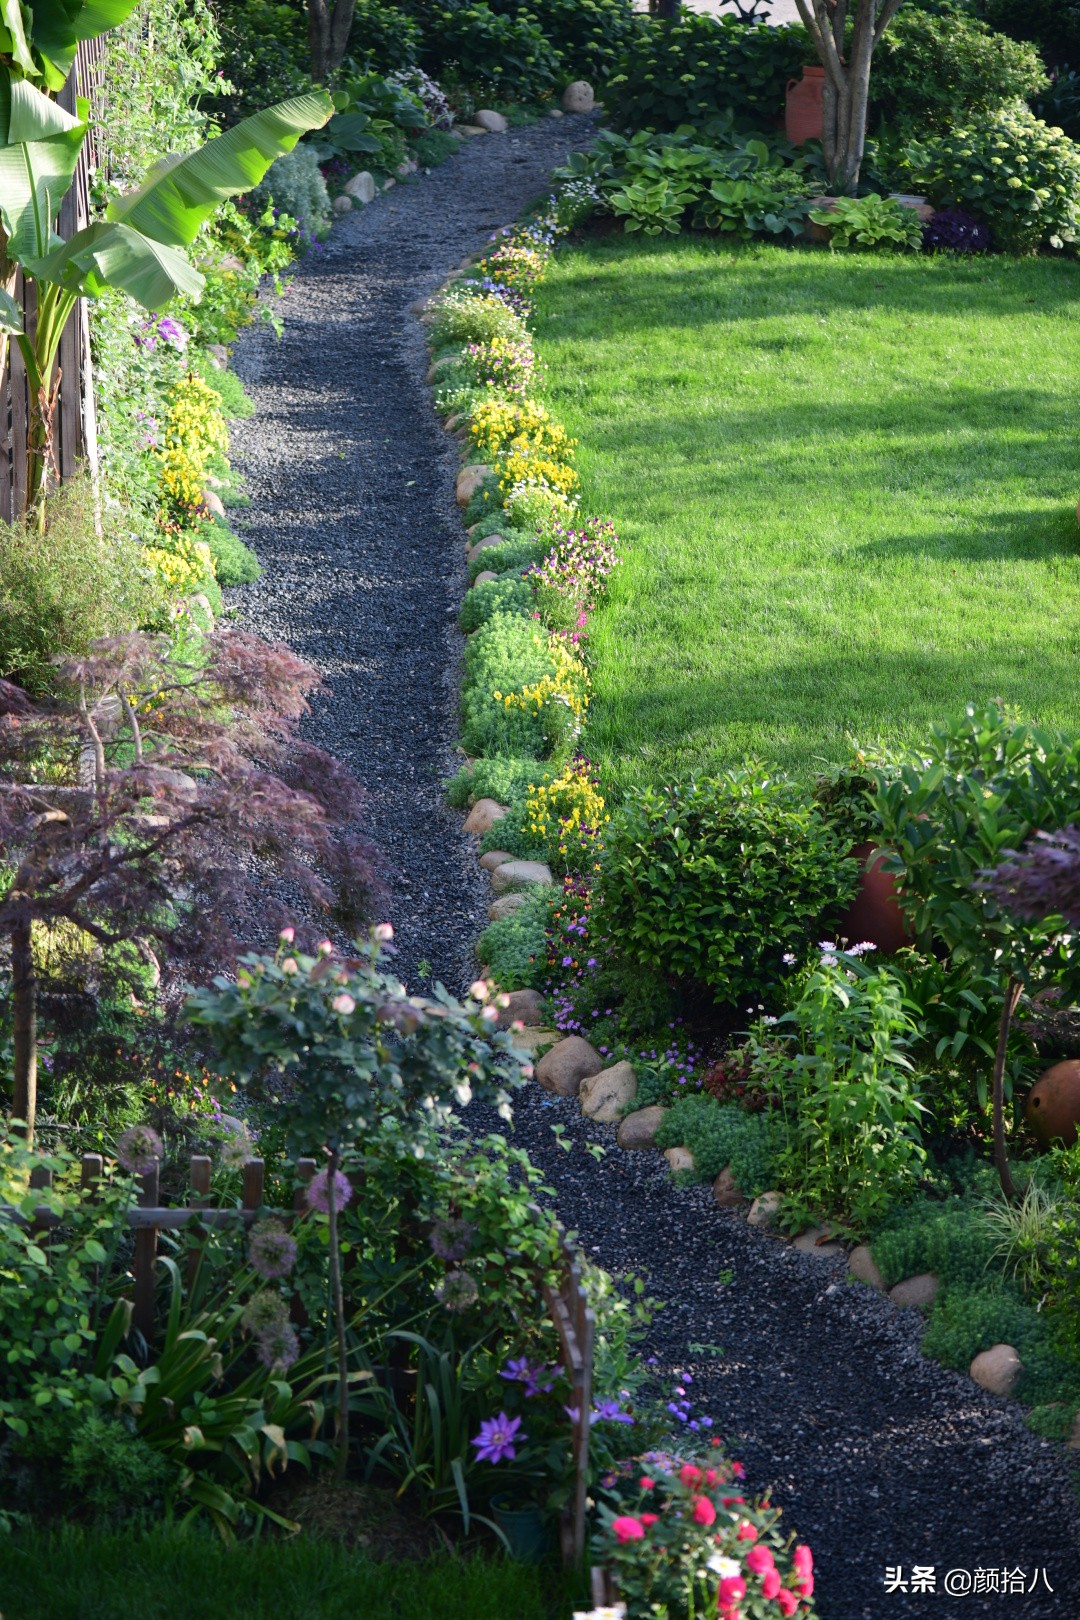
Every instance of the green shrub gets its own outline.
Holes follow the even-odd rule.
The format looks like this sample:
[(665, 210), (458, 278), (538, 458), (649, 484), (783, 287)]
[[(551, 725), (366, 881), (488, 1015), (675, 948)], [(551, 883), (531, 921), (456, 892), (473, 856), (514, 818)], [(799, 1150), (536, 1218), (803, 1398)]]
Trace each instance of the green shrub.
[(366, 69), (385, 72), (412, 67), (418, 61), (421, 49), (421, 30), (415, 19), (399, 6), (384, 3), (380, 0), (356, 0), (348, 46), (348, 55)]
[(161, 1519), (167, 1497), (178, 1489), (182, 1476), (181, 1468), (113, 1417), (81, 1406), (71, 1410), (46, 1412), (37, 1418), (26, 1439), (16, 1445), (16, 1456), (31, 1469), (31, 1478), (23, 1488), (39, 1510), (69, 1513), (77, 1503), (78, 1515), (102, 1530), (122, 1524), (147, 1527)]
[(615, 71), (623, 55), (635, 47), (642, 33), (644, 20), (634, 12), (632, 0), (530, 0), (522, 8), (519, 0), (489, 0), (492, 10), (511, 15), (522, 14), (540, 28), (557, 57), (563, 80), (584, 78), (598, 87), (602, 87)]
[(441, 164), (457, 151), (459, 142), (447, 131), (433, 128), (417, 133), (409, 142), (412, 155), (421, 169), (431, 169)]
[(460, 627), (465, 634), (470, 634), (478, 629), (497, 612), (513, 615), (530, 615), (533, 609), (535, 593), (531, 582), (514, 573), (472, 588), (466, 595), (459, 617)]
[(677, 1101), (667, 1111), (655, 1138), (659, 1149), (683, 1145), (690, 1151), (695, 1161), (694, 1176), (695, 1180), (712, 1180), (728, 1165), (740, 1192), (754, 1198), (773, 1184), (784, 1133), (782, 1122), (771, 1112), (750, 1113), (732, 1104), (723, 1104), (706, 1095), (690, 1095)]
[(509, 708), (494, 693), (510, 693), (555, 671), (544, 633), (531, 619), (498, 612), (471, 638), (465, 653), (466, 682), (463, 703), (463, 746), (469, 754), (541, 755), (547, 746), (541, 718), (517, 708)]
[(481, 522), (473, 539), (486, 538), (483, 531), (486, 527), (489, 533), (501, 533), (505, 539), (503, 544), (486, 548), (471, 560), (468, 571), (471, 581), (483, 570), (490, 570), (501, 576), (513, 573), (520, 577), (520, 571), (530, 565), (542, 561), (545, 551), (544, 544), (531, 535), (515, 531), (497, 522), (498, 513), (491, 518)]
[(769, 129), (784, 112), (786, 83), (816, 57), (802, 25), (775, 27), (685, 12), (675, 22), (655, 22), (643, 30), (605, 90), (605, 104), (616, 128), (672, 130), (683, 124), (699, 125), (724, 109), (731, 109), (741, 127)]
[(476, 946), (477, 957), (503, 989), (542, 988), (546, 977), (546, 931), (548, 904), (546, 897), (534, 893), (510, 916), (491, 923), (480, 936)]
[(49, 502), (45, 534), (30, 532), (21, 524), (0, 524), (0, 674), (39, 692), (49, 685), (51, 666), (57, 658), (84, 653), (95, 638), (123, 633), (151, 620), (162, 605), (160, 580), (143, 562), (141, 548), (120, 525), (111, 523), (104, 539), (96, 534), (92, 496), (88, 483), (76, 479), (66, 484)]
[(809, 209), (809, 218), (815, 222), (829, 229), (831, 248), (871, 250), (876, 249), (919, 250), (922, 245), (922, 226), (915, 209), (892, 199), (871, 193), (861, 198), (841, 197), (836, 199), (828, 209)]
[(1061, 1341), (1055, 1320), (1023, 1301), (1007, 1286), (984, 1286), (976, 1288), (948, 1287), (937, 1297), (922, 1342), (923, 1353), (945, 1366), (966, 1372), (974, 1356), (998, 1343), (1011, 1344), (1018, 1352), (1024, 1367), (1015, 1392), (1022, 1401), (1035, 1405), (1080, 1398), (1080, 1356)]
[(447, 790), (447, 803), (463, 810), (485, 796), (503, 804), (522, 798), (528, 785), (539, 784), (550, 772), (549, 767), (531, 758), (516, 758), (508, 756), (496, 756), (486, 759), (478, 759), (462, 768), (449, 784)]
[(261, 577), (261, 567), (255, 554), (225, 523), (213, 522), (205, 525), (199, 532), (199, 538), (207, 542), (214, 560), (218, 586), (230, 587), (253, 582)]
[(238, 375), (231, 369), (216, 367), (208, 362), (198, 367), (198, 374), (207, 385), (213, 388), (219, 396), (223, 415), (229, 420), (245, 419), (254, 414), (256, 408), (253, 400), (248, 396)]
[(315, 235), (326, 229), (331, 219), (330, 199), (314, 147), (299, 143), (294, 149), (276, 160), (270, 167), (261, 183), (252, 190), (251, 197), (254, 206), (264, 208), (268, 203), (293, 217), (303, 229)]
[(764, 170), (747, 177), (714, 181), (696, 208), (693, 221), (696, 228), (732, 234), (737, 240), (747, 240), (757, 236), (800, 235), (811, 207), (805, 194), (807, 187), (793, 170)]
[(1048, 64), (1057, 68), (1066, 63), (1080, 63), (1080, 0), (979, 0), (979, 11), (988, 24), (1016, 39), (1030, 41), (1037, 45)]
[(455, 4), (434, 6), (425, 14), (420, 62), (434, 77), (442, 78), (447, 71), (470, 87), (484, 92), (493, 91), (512, 101), (538, 102), (553, 91), (559, 76), (559, 60), (538, 25), (517, 9), (513, 16), (498, 14), (481, 0), (455, 0)]
[(857, 866), (802, 787), (753, 769), (716, 778), (693, 777), (660, 788), (650, 787), (633, 797), (609, 825), (601, 862), (599, 928), (624, 957), (638, 965), (708, 986), (717, 1001), (738, 1004), (746, 993), (765, 994), (782, 979), (784, 953), (804, 954), (808, 939), (818, 938), (854, 893)]
[(479, 291), (479, 283), (450, 288), (438, 301), (431, 329), (431, 341), (434, 352), (462, 348), (470, 342), (488, 343), (498, 336), (518, 343), (527, 337), (527, 329), (522, 318), (499, 297)]
[(889, 123), (916, 131), (930, 127), (946, 132), (957, 123), (975, 122), (1015, 101), (1029, 99), (1047, 87), (1047, 75), (1035, 47), (992, 30), (976, 18), (954, 14), (942, 16), (904, 7), (885, 33), (874, 55), (871, 92), (876, 107)]
[(1001, 248), (1017, 253), (1033, 252), (1043, 241), (1057, 245), (1075, 238), (1080, 218), (1080, 147), (1059, 131), (1041, 122), (1023, 107), (994, 112), (978, 127), (961, 128), (909, 143), (899, 155), (899, 168), (912, 188), (925, 193), (937, 207), (960, 206), (986, 222)]
[(934, 1272), (942, 1281), (972, 1287), (985, 1286), (994, 1273), (988, 1269), (992, 1264), (996, 1240), (984, 1220), (978, 1203), (954, 1197), (944, 1203), (919, 1200), (895, 1214), (870, 1242), (873, 1255), (887, 1286), (922, 1272)]

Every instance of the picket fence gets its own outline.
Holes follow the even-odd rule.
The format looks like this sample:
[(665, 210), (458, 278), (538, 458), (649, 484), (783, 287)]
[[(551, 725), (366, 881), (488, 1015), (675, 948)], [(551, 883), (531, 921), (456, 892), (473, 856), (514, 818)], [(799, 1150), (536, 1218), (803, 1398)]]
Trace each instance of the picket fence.
[[(156, 1270), (160, 1232), (180, 1230), (190, 1225), (225, 1226), (238, 1221), (248, 1225), (270, 1213), (286, 1219), (286, 1212), (264, 1208), (265, 1167), (262, 1158), (246, 1158), (241, 1167), (242, 1190), (240, 1207), (221, 1208), (211, 1204), (211, 1157), (191, 1154), (189, 1165), (189, 1202), (178, 1206), (161, 1204), (159, 1166), (137, 1177), (137, 1203), (127, 1209), (123, 1217), (133, 1236), (133, 1324), (149, 1343), (154, 1331)], [(561, 1549), (566, 1563), (576, 1565), (584, 1553), (595, 1318), (588, 1302), (577, 1257), (562, 1234), (557, 1283), (542, 1282), (542, 1294), (558, 1336), (562, 1364), (571, 1387), (573, 1480), (572, 1497), (561, 1524)], [(46, 1231), (63, 1221), (47, 1204), (39, 1204), (28, 1218), (11, 1206), (0, 1205), (0, 1215)], [(315, 1159), (303, 1158), (296, 1162), (297, 1179), (293, 1216), (307, 1209), (306, 1187), (317, 1171)], [(85, 1153), (81, 1160), (81, 1188), (88, 1197), (103, 1174), (104, 1162), (101, 1154)], [(31, 1188), (42, 1190), (52, 1187), (53, 1172), (43, 1166), (31, 1172)]]

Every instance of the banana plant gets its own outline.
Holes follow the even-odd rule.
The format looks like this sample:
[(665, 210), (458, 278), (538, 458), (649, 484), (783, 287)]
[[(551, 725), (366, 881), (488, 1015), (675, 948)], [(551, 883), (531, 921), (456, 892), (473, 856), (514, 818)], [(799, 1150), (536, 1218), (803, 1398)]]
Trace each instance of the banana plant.
[[(139, 188), (111, 202), (105, 216), (63, 241), (53, 227), (58, 209), (72, 182), (88, 126), (89, 102), (79, 97), (73, 114), (9, 67), (0, 70), (0, 213), (9, 264), (19, 266), (36, 290), (37, 322), (27, 331), (22, 311), (8, 289), (0, 289), (0, 329), (16, 342), (26, 366), (30, 395), (27, 449), (26, 509), (43, 522), (59, 379), (57, 359), (61, 335), (78, 299), (120, 288), (150, 312), (162, 309), (179, 293), (198, 299), (205, 281), (185, 254), (216, 207), (227, 198), (256, 186), (274, 160), (292, 149), (302, 134), (325, 125), (335, 108), (325, 91), (297, 97), (248, 117), (189, 155), (162, 157)], [(17, 0), (0, 0), (0, 17), (18, 10)], [(107, 0), (82, 10), (109, 9)], [(114, 0), (113, 11), (127, 0)]]

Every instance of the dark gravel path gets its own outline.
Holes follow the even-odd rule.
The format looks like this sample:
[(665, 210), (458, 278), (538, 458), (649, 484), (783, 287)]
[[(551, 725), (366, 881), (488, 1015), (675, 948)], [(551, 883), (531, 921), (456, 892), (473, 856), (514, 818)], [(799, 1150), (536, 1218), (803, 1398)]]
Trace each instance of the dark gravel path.
[(482, 248), (493, 229), (511, 222), (549, 187), (551, 169), (590, 138), (591, 119), (568, 118), (473, 140), (438, 169), (397, 187), (336, 223), (326, 251), (303, 264), (278, 306), (286, 326), (280, 343), (267, 327), (247, 330), (233, 361), (258, 410), (231, 432), (235, 464), (245, 477), (253, 505), (236, 526), (260, 557), (265, 577), (237, 594), (243, 620), (268, 637), (281, 637), (323, 672), (327, 688), (307, 729), (310, 739), (342, 758), (371, 793), (366, 829), (387, 858), (398, 956), (396, 968), (414, 989), (423, 961), (448, 986), (461, 989), (475, 974), (472, 945), (485, 923), (489, 895), (457, 813), (446, 810), (440, 785), (460, 763), (452, 754), (461, 645), (456, 619), (466, 581), (462, 526), (452, 497), (458, 446), (445, 435), (431, 408), (423, 330), (407, 306), (436, 288), (459, 259)]
[[(264, 563), (265, 579), (240, 595), (243, 618), (265, 634), (282, 636), (323, 671), (329, 688), (313, 716), (309, 735), (348, 763), (372, 792), (368, 829), (389, 857), (401, 971), (412, 981), (421, 960), (452, 987), (472, 977), (472, 943), (485, 919), (488, 891), (456, 815), (441, 805), (440, 780), (452, 771), (460, 639), (453, 621), (465, 582), (461, 526), (452, 498), (456, 451), (437, 425), (422, 378), (426, 363), (421, 329), (406, 308), (544, 189), (551, 166), (588, 134), (581, 120), (567, 121), (473, 142), (432, 175), (397, 189), (336, 226), (328, 253), (303, 267), (281, 304), (287, 330), (280, 345), (266, 331), (246, 334), (235, 361), (259, 411), (234, 431), (234, 449), (254, 501), (244, 531)], [(637, 1272), (666, 1304), (653, 1325), (650, 1348), (665, 1368), (691, 1369), (696, 1391), (747, 1466), (750, 1490), (772, 1486), (793, 1528), (815, 1548), (821, 1620), (967, 1620), (1071, 1620), (1080, 1615), (1080, 1515), (1065, 1455), (1025, 1430), (1019, 1409), (920, 1357), (918, 1317), (843, 1281), (843, 1266), (800, 1255), (715, 1208), (708, 1189), (676, 1190), (657, 1156), (611, 1151), (600, 1166), (583, 1149), (587, 1139), (611, 1143), (605, 1129), (586, 1125), (575, 1105), (529, 1090), (517, 1109), (517, 1133), (556, 1186), (561, 1217), (602, 1265)], [(1043, 1570), (1055, 1592), (952, 1596), (942, 1590), (948, 1570)], [(885, 1567), (934, 1566), (937, 1591), (885, 1593)], [(562, 1122), (573, 1148), (558, 1149), (549, 1126)]]
[[(770, 1485), (790, 1527), (812, 1545), (817, 1565), (817, 1598), (822, 1620), (1074, 1620), (1080, 1613), (1080, 1510), (1066, 1453), (1025, 1429), (1020, 1407), (921, 1357), (919, 1313), (899, 1310), (862, 1284), (846, 1283), (844, 1262), (804, 1256), (714, 1205), (710, 1186), (676, 1189), (659, 1154), (621, 1151), (611, 1129), (586, 1122), (576, 1104), (529, 1087), (515, 1107), (515, 1135), (555, 1186), (560, 1217), (598, 1264), (643, 1277), (649, 1294), (665, 1302), (651, 1326), (648, 1350), (665, 1368), (691, 1371), (693, 1393), (747, 1469), (746, 1487), (755, 1493)], [(946, 1595), (942, 1588), (949, 1570), (1015, 1570), (1045, 1570), (1054, 1589), (1004, 1595)], [(915, 1564), (936, 1568), (936, 1593), (885, 1593), (885, 1568), (901, 1566), (908, 1579)], [(611, 1149), (599, 1166), (584, 1146), (597, 1141)], [(562, 1124), (571, 1151), (559, 1148), (550, 1128)]]

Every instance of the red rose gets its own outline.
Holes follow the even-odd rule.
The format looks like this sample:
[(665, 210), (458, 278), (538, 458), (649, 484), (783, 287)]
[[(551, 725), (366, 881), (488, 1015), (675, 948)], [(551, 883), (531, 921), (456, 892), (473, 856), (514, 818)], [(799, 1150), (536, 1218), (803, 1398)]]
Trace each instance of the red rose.
[(640, 1518), (641, 1524), (647, 1528), (649, 1528), (658, 1521), (658, 1515), (651, 1513), (641, 1513)]
[(711, 1468), (705, 1470), (704, 1478), (707, 1485), (711, 1487), (716, 1486), (719, 1480), (719, 1475), (715, 1469)]
[(768, 1571), (774, 1568), (774, 1557), (768, 1547), (759, 1544), (752, 1547), (746, 1555), (744, 1562), (747, 1568), (754, 1574), (763, 1575)]
[(745, 1478), (745, 1469), (743, 1464), (738, 1461), (733, 1461), (730, 1466), (733, 1476), (738, 1479)]
[(776, 1595), (776, 1600), (783, 1616), (788, 1617), (794, 1614), (798, 1606), (799, 1599), (786, 1588), (781, 1588)]
[(743, 1521), (738, 1528), (736, 1539), (739, 1541), (745, 1541), (756, 1542), (758, 1535), (757, 1529), (747, 1521)]
[(703, 1478), (701, 1470), (692, 1464), (685, 1464), (680, 1470), (679, 1477), (681, 1482), (688, 1487), (699, 1485)]
[(722, 1498), (722, 1505), (727, 1508), (737, 1504), (745, 1504), (745, 1499), (739, 1495), (735, 1497), (726, 1497)]
[(732, 1605), (738, 1602), (746, 1593), (746, 1582), (741, 1576), (730, 1576), (722, 1578), (718, 1585), (717, 1600), (719, 1606)]
[(792, 1581), (793, 1589), (806, 1598), (810, 1597), (814, 1590), (814, 1578), (812, 1574), (808, 1574), (797, 1581)]
[(781, 1589), (781, 1579), (777, 1570), (773, 1567), (766, 1571), (762, 1580), (762, 1593), (765, 1598), (772, 1599), (777, 1597)]
[(640, 1520), (631, 1516), (622, 1516), (614, 1519), (611, 1528), (620, 1544), (643, 1539), (645, 1533), (644, 1528)]
[(655, 1480), (646, 1476), (642, 1476), (639, 1481), (640, 1490), (649, 1491), (655, 1487)]
[(695, 1523), (707, 1527), (712, 1525), (716, 1519), (716, 1509), (708, 1497), (700, 1496), (695, 1501), (692, 1516)]
[(811, 1550), (807, 1545), (801, 1544), (795, 1547), (792, 1557), (793, 1568), (799, 1575), (805, 1577), (811, 1575), (813, 1568), (813, 1560)]

